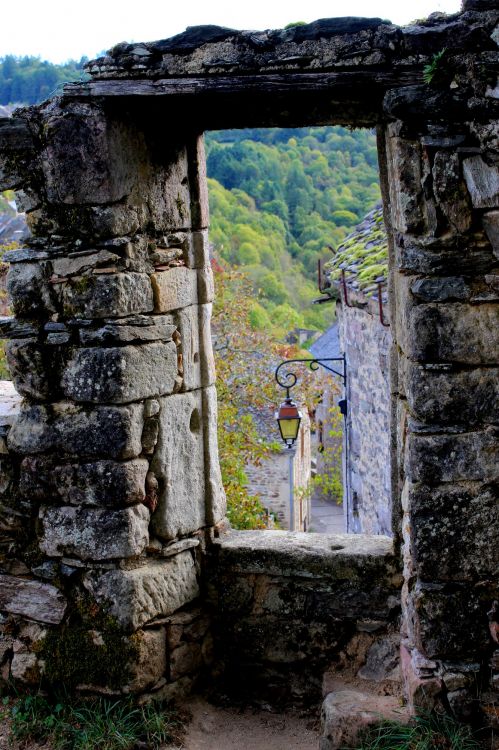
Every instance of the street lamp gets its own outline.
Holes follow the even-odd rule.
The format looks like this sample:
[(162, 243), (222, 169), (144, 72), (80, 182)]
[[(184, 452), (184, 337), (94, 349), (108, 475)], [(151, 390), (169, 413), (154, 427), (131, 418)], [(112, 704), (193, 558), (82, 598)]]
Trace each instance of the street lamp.
[(286, 444), (288, 449), (291, 449), (298, 435), (302, 415), (297, 406), (289, 396), (281, 403), (281, 405), (275, 415), (277, 421), (282, 439)]
[[(275, 379), (279, 386), (286, 390), (286, 398), (281, 404), (275, 416), (278, 423), (281, 436), (288, 448), (289, 466), (289, 495), (290, 517), (290, 530), (295, 531), (294, 512), (294, 452), (293, 447), (298, 435), (302, 416), (297, 406), (290, 397), (290, 389), (294, 387), (298, 380), (296, 374), (288, 369), (291, 364), (306, 364), (313, 371), (317, 370), (319, 366), (340, 377), (346, 388), (346, 358), (342, 357), (319, 359), (294, 359), (281, 362), (275, 370)], [(339, 404), (342, 413), (346, 418), (347, 408), (346, 399), (342, 399)], [(339, 362), (341, 369), (335, 369), (328, 363), (335, 363)], [(281, 376), (280, 372), (282, 368), (287, 368)]]

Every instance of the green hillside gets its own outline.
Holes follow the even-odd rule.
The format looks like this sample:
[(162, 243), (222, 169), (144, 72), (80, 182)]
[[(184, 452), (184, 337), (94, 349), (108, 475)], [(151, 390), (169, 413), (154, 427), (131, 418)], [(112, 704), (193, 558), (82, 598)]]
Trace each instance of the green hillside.
[(243, 267), (260, 296), (260, 304), (275, 323), (291, 328), (297, 325), (322, 328), (331, 321), (331, 311), (311, 305), (312, 298), (317, 297), (316, 274), (318, 258), (330, 258), (330, 247), (336, 248), (380, 198), (375, 135), (365, 130), (351, 131), (339, 126), (295, 129), (263, 129), (222, 131), (206, 134), (211, 214), (210, 234), (216, 255), (232, 267)]
[(79, 62), (73, 60), (61, 65), (57, 65), (33, 56), (16, 57), (12, 55), (8, 55), (0, 59), (0, 105), (17, 104), (36, 104), (51, 96), (61, 84), (82, 78), (83, 68), (86, 58), (82, 58)]

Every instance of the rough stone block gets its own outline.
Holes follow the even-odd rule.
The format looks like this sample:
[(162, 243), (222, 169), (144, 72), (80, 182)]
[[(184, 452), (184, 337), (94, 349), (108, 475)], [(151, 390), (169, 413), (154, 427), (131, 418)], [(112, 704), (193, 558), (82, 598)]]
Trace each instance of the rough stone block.
[(490, 211), (492, 212), (485, 213), (483, 217), (483, 225), (488, 238), (492, 246), (495, 255), (499, 260), (499, 211)]
[(192, 305), (179, 311), (175, 317), (177, 327), (181, 337), (180, 344), (180, 350), (182, 357), (182, 363), (183, 379), (182, 390), (189, 391), (202, 387), (201, 372), (200, 332), (199, 328), (200, 318), (200, 309), (199, 305)]
[(63, 285), (62, 294), (62, 304), (65, 317), (99, 318), (118, 317), (153, 311), (153, 294), (150, 280), (148, 274), (130, 273), (111, 274), (84, 276), (74, 279)]
[(177, 394), (161, 399), (160, 426), (158, 442), (151, 464), (151, 470), (155, 475), (159, 484), (158, 506), (152, 518), (152, 529), (158, 537), (168, 540), (194, 531), (206, 525), (205, 508), (205, 494), (202, 397), (202, 391), (194, 391), (183, 394)]
[(381, 683), (385, 681), (400, 682), (400, 635), (397, 633), (374, 641), (367, 653), (365, 663), (359, 671), (358, 676), (365, 680)]
[(209, 240), (208, 235), (208, 230), (203, 230), (201, 231), (193, 231), (185, 245), (184, 254), (184, 260), (188, 268), (194, 268), (198, 269), (208, 266), (210, 262)]
[(199, 333), (200, 347), (201, 369), (201, 381), (204, 388), (214, 384), (216, 379), (216, 371), (215, 360), (213, 350), (211, 330), (212, 304), (200, 305), (199, 312)]
[(427, 278), (418, 279), (411, 284), (411, 294), (424, 302), (439, 302), (453, 300), (468, 300), (471, 294), (471, 289), (462, 277)]
[(145, 495), (145, 481), (149, 466), (146, 459), (138, 459), (122, 462), (100, 460), (89, 463), (60, 463), (55, 457), (31, 456), (22, 461), (20, 473), (20, 491), (24, 496), (43, 501), (58, 499), (65, 504), (116, 507), (143, 502)]
[(206, 161), (204, 143), (204, 134), (192, 138), (188, 145), (187, 153), (188, 157), (189, 182), (190, 192), (190, 205), (193, 229), (201, 229), (209, 227), (209, 201), (206, 174)]
[(453, 303), (417, 303), (408, 290), (414, 279), (398, 274), (396, 279), (397, 301), (397, 314), (396, 327), (398, 344), (408, 358), (421, 362), (454, 362), (466, 364), (497, 364), (499, 347), (499, 309), (496, 304), (486, 303), (475, 305), (457, 302)]
[(424, 227), (423, 198), (421, 184), (422, 179), (421, 158), (421, 148), (419, 142), (406, 140), (396, 137), (388, 137), (387, 142), (387, 153), (390, 195), (394, 228), (405, 233), (419, 233)]
[(109, 267), (121, 262), (120, 256), (107, 250), (103, 249), (98, 251), (72, 254), (52, 259), (52, 268), (53, 274), (59, 277), (67, 277), (81, 274), (92, 270), (99, 267)]
[(496, 577), (499, 566), (499, 559), (497, 547), (497, 530), (499, 526), (499, 504), (496, 490), (493, 485), (466, 484), (432, 487), (419, 484), (409, 486), (409, 510), (410, 514), (412, 558), (419, 578), (426, 582), (475, 580)]
[(460, 659), (475, 658), (486, 651), (490, 641), (486, 612), (495, 593), (465, 586), (447, 590), (444, 584), (418, 584), (413, 596), (413, 604), (416, 615), (415, 627), (416, 647), (428, 658)]
[(214, 386), (203, 391), (203, 418), (204, 440), (205, 477), (206, 487), (206, 520), (209, 525), (217, 525), (225, 516), (227, 503), (222, 481), (219, 459), (218, 448), (217, 421), (217, 394)]
[(410, 711), (417, 710), (421, 710), (425, 712), (430, 712), (441, 707), (439, 699), (442, 691), (442, 681), (432, 673), (422, 675), (415, 665), (411, 653), (402, 644), (401, 649), (401, 665), (403, 677), (405, 695), (408, 701), (408, 707)]
[(120, 122), (94, 103), (71, 102), (62, 109), (56, 107), (45, 117), (44, 128), (45, 147), (41, 156), (46, 185), (48, 202), (73, 205), (82, 204), (91, 205), (117, 202), (129, 194), (136, 180), (137, 159), (140, 154), (140, 140), (128, 122)]
[(427, 483), (432, 485), (444, 482), (469, 481), (493, 481), (498, 478), (499, 466), (499, 442), (493, 428), (480, 432), (471, 432), (460, 434), (420, 434), (410, 433), (407, 438), (405, 470), (409, 481)]
[(460, 274), (475, 276), (481, 273), (488, 273), (496, 266), (497, 262), (487, 239), (481, 233), (471, 236), (461, 237), (457, 235), (446, 236), (445, 238), (427, 238), (416, 239), (412, 237), (398, 235), (395, 242), (396, 264), (399, 269), (412, 274), (428, 274), (438, 276), (453, 276)]
[(185, 675), (196, 673), (201, 668), (203, 661), (201, 647), (198, 643), (185, 643), (174, 649), (170, 655), (170, 678), (174, 681)]
[(123, 689), (124, 693), (140, 693), (156, 684), (165, 674), (167, 665), (165, 632), (163, 628), (140, 630), (132, 636), (134, 649), (136, 653), (135, 657), (129, 665), (131, 679)]
[(197, 278), (197, 270), (181, 267), (174, 267), (166, 271), (155, 273), (151, 276), (151, 280), (154, 293), (154, 306), (156, 312), (167, 312), (196, 304), (198, 301)]
[(156, 342), (137, 346), (127, 346), (108, 348), (101, 347), (77, 349), (66, 367), (62, 381), (64, 395), (78, 402), (109, 403), (126, 403), (173, 392), (177, 370), (177, 357), (176, 348), (173, 342), (166, 343)]
[(60, 590), (49, 584), (8, 575), (0, 574), (0, 610), (5, 612), (48, 624), (58, 625), (63, 619), (67, 606), (67, 602)]
[(156, 618), (167, 616), (195, 599), (199, 596), (199, 589), (193, 557), (189, 550), (160, 562), (155, 561), (131, 570), (93, 571), (86, 574), (83, 581), (85, 587), (98, 604), (102, 605), (117, 621), (126, 630), (133, 631)]
[(16, 682), (28, 686), (39, 686), (42, 675), (42, 667), (41, 660), (38, 659), (36, 653), (29, 651), (26, 645), (16, 640), (13, 649), (13, 654), (10, 669), (11, 678)]
[(199, 304), (204, 304), (213, 302), (215, 294), (214, 279), (213, 272), (210, 265), (205, 267), (205, 268), (198, 270), (198, 298)]
[(63, 366), (65, 356), (69, 356), (69, 351), (63, 353), (59, 347), (46, 346), (40, 343), (35, 339), (10, 340), (6, 346), (6, 355), (10, 374), (17, 390), (21, 395), (37, 400), (47, 400), (57, 398), (60, 394), (60, 389), (58, 385), (60, 371)]
[(360, 733), (368, 727), (388, 720), (406, 724), (409, 718), (408, 712), (401, 707), (399, 700), (396, 696), (383, 696), (364, 693), (358, 690), (344, 689), (329, 693), (323, 703), (321, 713), (321, 737), (319, 746), (320, 750), (336, 750), (347, 747), (358, 747)]
[(460, 159), (458, 154), (445, 151), (438, 151), (435, 155), (433, 167), (433, 189), (439, 206), (452, 228), (459, 233), (464, 233), (470, 229), (472, 222), (471, 204), (467, 190), (461, 175)]
[(473, 206), (476, 208), (495, 208), (499, 206), (499, 169), (495, 166), (490, 166), (483, 160), (481, 156), (477, 155), (464, 160), (463, 165), (464, 175)]
[(20, 118), (1, 118), (0, 123), (0, 191), (17, 188), (28, 183), (33, 168), (34, 154), (34, 142), (27, 122)]
[(42, 507), (39, 515), (43, 530), (39, 545), (44, 553), (52, 557), (73, 556), (85, 560), (102, 560), (132, 557), (141, 554), (149, 541), (148, 528), (150, 513), (144, 505), (140, 504), (124, 510), (94, 509), (68, 506), (60, 507)]
[(143, 408), (141, 404), (132, 404), (125, 406), (101, 406), (90, 409), (63, 402), (46, 406), (24, 404), (8, 435), (9, 450), (25, 454), (58, 451), (63, 454), (77, 454), (80, 458), (97, 456), (98, 457), (120, 459), (134, 458), (141, 453), (141, 437), (143, 425)]
[(47, 317), (57, 311), (53, 290), (48, 283), (49, 274), (45, 263), (15, 263), (10, 266), (7, 277), (7, 290), (12, 302), (13, 310), (18, 317)]
[(113, 321), (107, 321), (103, 327), (97, 328), (82, 328), (79, 332), (81, 344), (89, 346), (96, 345), (102, 345), (134, 343), (147, 343), (153, 341), (170, 341), (175, 330), (170, 316), (135, 316), (137, 317)]
[(433, 423), (441, 425), (460, 424), (471, 426), (483, 423), (495, 423), (499, 408), (499, 367), (465, 369), (441, 369), (422, 366), (400, 357), (400, 376), (411, 415), (420, 422)]
[(212, 385), (215, 381), (215, 367), (211, 335), (211, 305), (193, 305), (179, 311), (176, 317), (177, 326), (181, 337), (181, 348), (183, 367), (183, 390), (188, 391)]

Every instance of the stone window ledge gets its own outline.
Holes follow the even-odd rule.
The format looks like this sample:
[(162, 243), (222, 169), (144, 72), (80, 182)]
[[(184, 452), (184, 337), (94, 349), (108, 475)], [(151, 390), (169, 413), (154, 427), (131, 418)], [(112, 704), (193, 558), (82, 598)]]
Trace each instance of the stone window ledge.
[(342, 575), (347, 567), (357, 569), (360, 576), (365, 569), (378, 568), (386, 573), (395, 573), (397, 569), (397, 561), (394, 555), (393, 541), (389, 536), (339, 534), (331, 535), (316, 533), (280, 531), (232, 531), (228, 534), (216, 540), (211, 552), (218, 558), (219, 565), (234, 572), (287, 576), (309, 577), (335, 574)]

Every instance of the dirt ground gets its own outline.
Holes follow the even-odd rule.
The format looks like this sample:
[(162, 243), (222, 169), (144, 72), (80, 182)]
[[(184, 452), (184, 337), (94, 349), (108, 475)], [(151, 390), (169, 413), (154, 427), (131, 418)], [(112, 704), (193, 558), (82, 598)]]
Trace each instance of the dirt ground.
[[(187, 725), (185, 740), (179, 750), (317, 750), (319, 740), (318, 721), (312, 717), (303, 717), (298, 714), (278, 714), (265, 711), (249, 709), (242, 711), (236, 708), (231, 708), (214, 706), (202, 698), (197, 697), (189, 700), (185, 707), (192, 716), (192, 721)], [(49, 744), (27, 743), (8, 743), (9, 721), (4, 718), (0, 723), (0, 750), (53, 750)], [(170, 746), (161, 750), (178, 750)]]
[(192, 721), (188, 727), (184, 743), (185, 750), (317, 750), (319, 741), (318, 721), (312, 717), (302, 717), (298, 714), (280, 714), (250, 709), (243, 711), (237, 709), (214, 706), (200, 698), (194, 698), (186, 705), (192, 716)]

